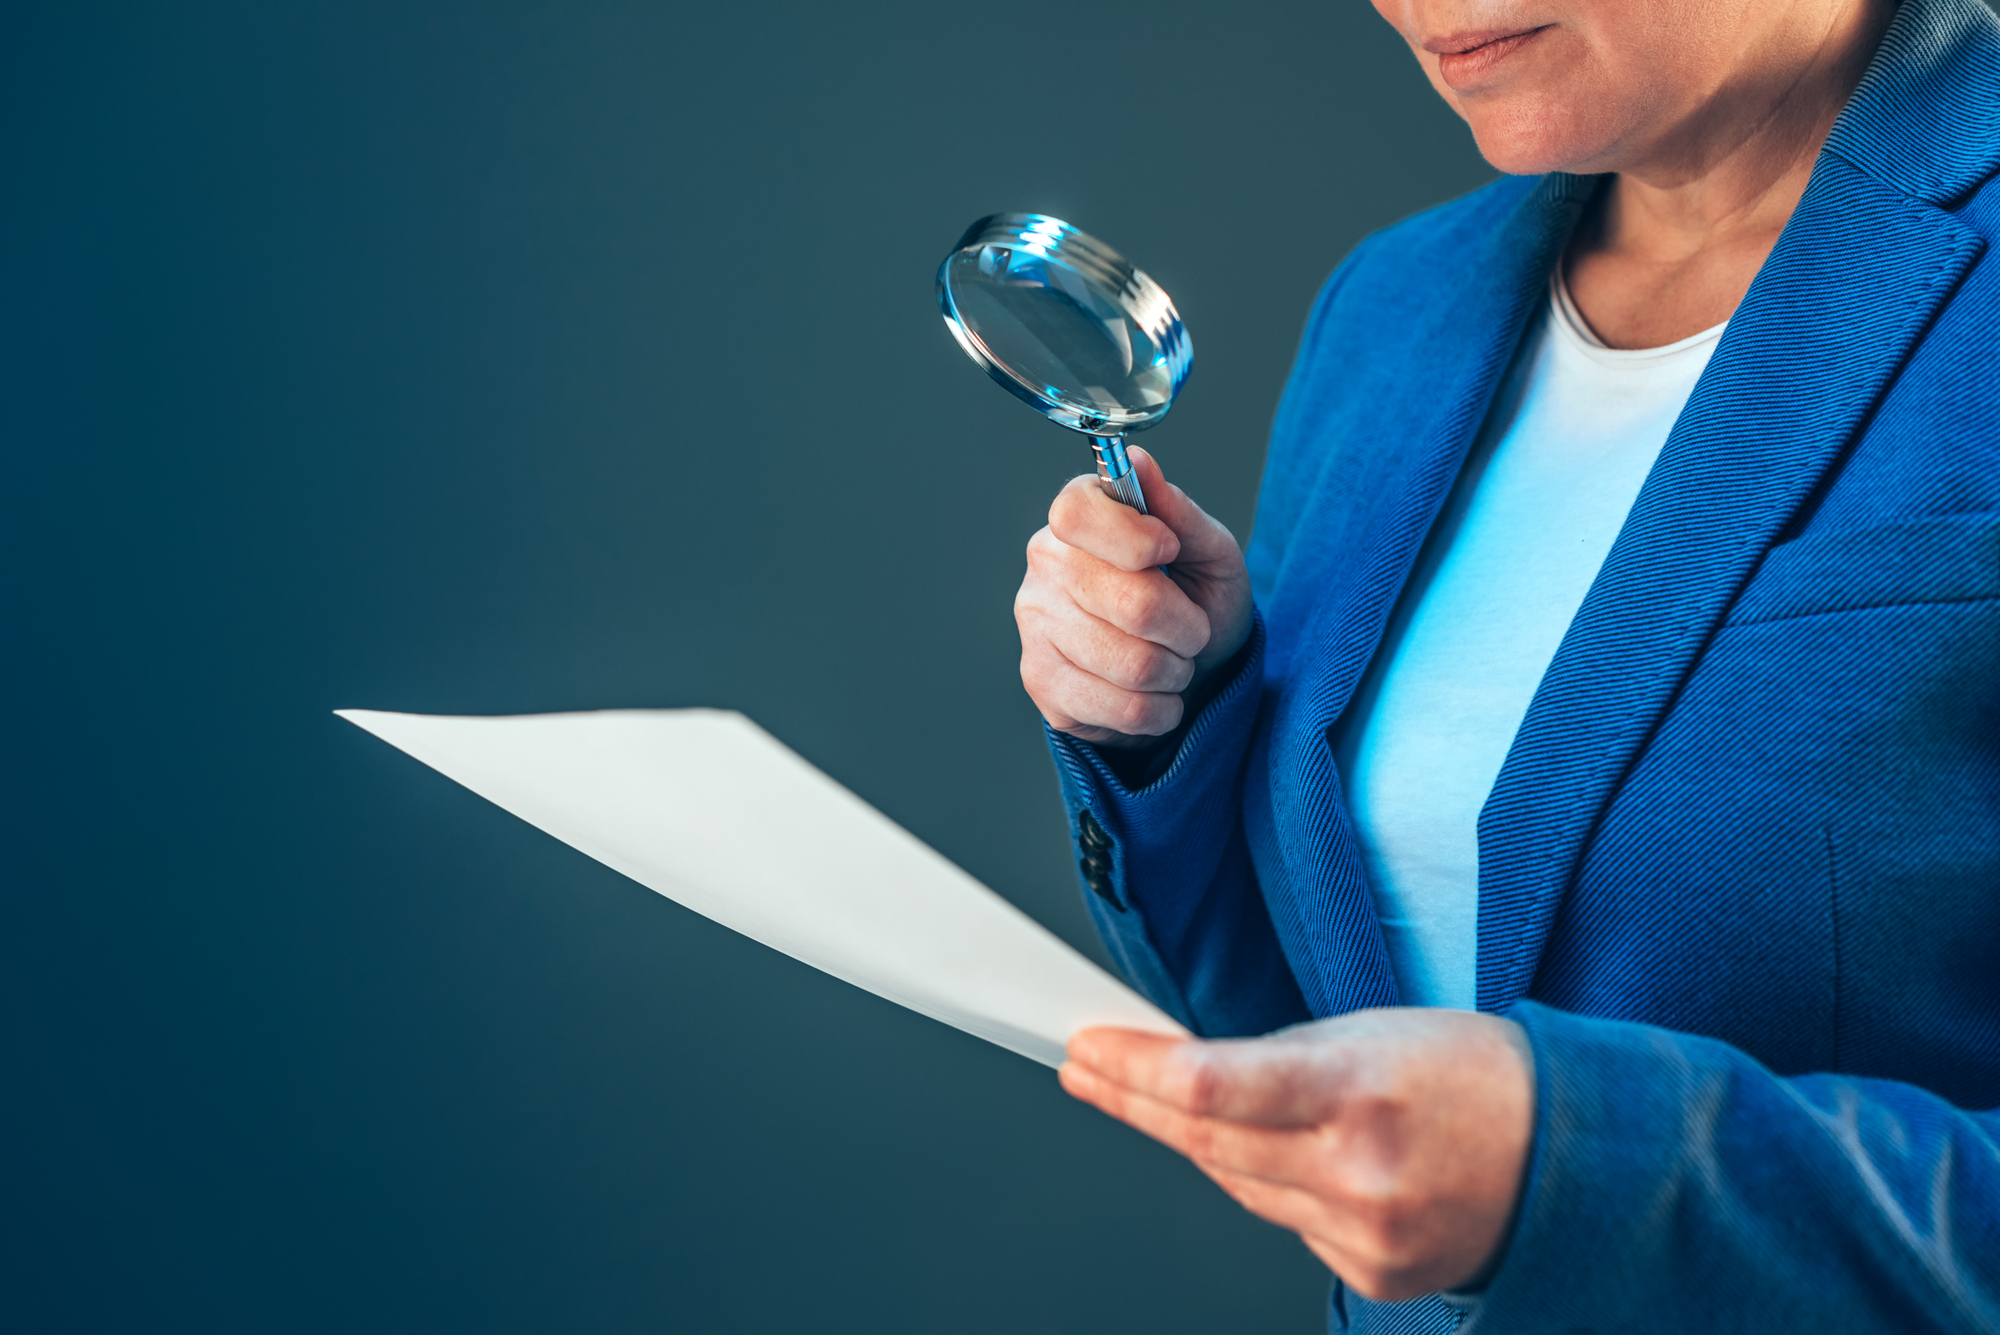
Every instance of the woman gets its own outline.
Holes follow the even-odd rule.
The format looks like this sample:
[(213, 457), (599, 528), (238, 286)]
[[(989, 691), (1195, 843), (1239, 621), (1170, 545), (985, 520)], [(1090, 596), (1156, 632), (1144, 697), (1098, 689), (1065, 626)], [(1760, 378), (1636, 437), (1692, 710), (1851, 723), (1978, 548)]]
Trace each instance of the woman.
[(2000, 23), (1970, 0), (1376, 0), (1507, 180), (1364, 241), (1325, 288), (1278, 415), (1248, 563), (1231, 537), (1141, 457), (1150, 518), (1073, 482), (1032, 544), (1018, 607), (1025, 682), (1048, 720), (1094, 916), (1128, 975), (1207, 1042), (1091, 1030), (1073, 1042), (1066, 1087), (1188, 1155), (1248, 1208), (1295, 1231), (1333, 1268), (1336, 1329), (1513, 1331), (1665, 1329), (2000, 1330), (2000, 1115), (2000, 1024), (2000, 260)]

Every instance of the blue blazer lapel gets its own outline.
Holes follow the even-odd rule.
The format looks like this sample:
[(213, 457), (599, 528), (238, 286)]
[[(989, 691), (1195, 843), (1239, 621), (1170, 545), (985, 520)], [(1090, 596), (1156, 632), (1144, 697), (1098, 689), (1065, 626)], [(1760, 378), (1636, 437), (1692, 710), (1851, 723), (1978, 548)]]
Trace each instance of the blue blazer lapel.
[(1480, 819), (1479, 1007), (1498, 1010), (1527, 994), (1559, 903), (1612, 796), (1756, 563), (1839, 457), (1984, 242), (1931, 202), (1951, 198), (1992, 170), (2000, 149), (1992, 71), (2000, 70), (1993, 18), (1970, 0), (1909, 0), (1823, 153), (1797, 211), (1730, 324), (1538, 690)]
[[(1325, 628), (1306, 678), (1311, 684), (1307, 697), (1322, 729), (1339, 717), (1377, 650), (1396, 600), (1460, 470), (1531, 316), (1545, 299), (1549, 277), (1583, 209), (1605, 179), (1555, 173), (1544, 178), (1507, 223), (1488, 240), (1485, 255), (1472, 267), (1485, 281), (1454, 293), (1451, 302), (1432, 313), (1446, 329), (1479, 331), (1475, 337), (1433, 335), (1412, 342), (1456, 347), (1456, 364), (1439, 365), (1433, 352), (1422, 374), (1440, 383), (1445, 392), (1418, 405), (1410, 425), (1423, 441), (1394, 493), (1377, 498), (1377, 519), (1348, 557), (1313, 622)], [(1328, 498), (1328, 503), (1353, 503), (1349, 498)]]
[[(1544, 297), (1548, 274), (1600, 178), (1556, 175), (1545, 178), (1484, 243), (1484, 253), (1471, 268), (1483, 281), (1453, 293), (1451, 303), (1429, 312), (1436, 329), (1399, 331), (1414, 347), (1451, 347), (1455, 357), (1443, 365), (1433, 352), (1423, 372), (1445, 392), (1402, 407), (1407, 419), (1395, 426), (1421, 442), (1368, 505), (1377, 518), (1349, 544), (1319, 555), (1317, 574), (1288, 571), (1287, 579), (1311, 579), (1326, 591), (1310, 623), (1324, 628), (1287, 677), (1298, 684), (1275, 698), (1267, 752), (1252, 758), (1252, 770), (1273, 776), (1265, 792), (1254, 792), (1246, 812), (1254, 838), (1282, 831), (1308, 833), (1282, 841), (1311, 855), (1259, 868), (1265, 896), (1292, 967), (1315, 1014), (1325, 1015), (1398, 1002), (1395, 985), (1333, 762), (1327, 731), (1340, 716), (1380, 641), (1395, 600), (1454, 480), (1532, 312)], [(1320, 487), (1314, 506), (1356, 504), (1353, 496)], [(1314, 525), (1310, 509), (1300, 527)]]

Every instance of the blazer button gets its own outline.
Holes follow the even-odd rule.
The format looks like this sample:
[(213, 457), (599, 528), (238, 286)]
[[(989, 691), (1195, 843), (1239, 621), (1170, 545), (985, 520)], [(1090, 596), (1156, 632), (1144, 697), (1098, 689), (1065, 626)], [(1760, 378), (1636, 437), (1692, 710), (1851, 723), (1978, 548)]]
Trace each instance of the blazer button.
[(1087, 809), (1080, 813), (1079, 821), (1078, 844), (1082, 856), (1078, 864), (1082, 878), (1087, 886), (1116, 911), (1124, 912), (1127, 908), (1117, 895), (1113, 878), (1113, 869), (1109, 853), (1112, 843), (1111, 838)]
[(1086, 859), (1079, 861), (1079, 867), (1086, 885), (1116, 911), (1125, 912), (1125, 906), (1118, 897), (1107, 865)]
[(1112, 839), (1087, 808), (1081, 811), (1079, 819), (1079, 842), (1086, 851), (1095, 850), (1108, 850), (1112, 845)]

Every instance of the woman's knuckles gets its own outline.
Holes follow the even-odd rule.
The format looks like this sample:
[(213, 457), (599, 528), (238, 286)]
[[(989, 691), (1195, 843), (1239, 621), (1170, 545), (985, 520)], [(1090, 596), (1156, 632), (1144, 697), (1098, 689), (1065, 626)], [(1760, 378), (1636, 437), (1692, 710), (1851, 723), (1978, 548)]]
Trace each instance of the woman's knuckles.
[(1050, 665), (1043, 656), (1030, 652), (1023, 652), (1020, 665), (1020, 674), (1024, 687), (1036, 704), (1046, 712), (1061, 709), (1063, 703)]
[(1104, 497), (1074, 511), (1060, 507), (1052, 513), (1048, 533), (1057, 542), (1123, 570), (1138, 572), (1174, 562), (1182, 551), (1182, 541), (1173, 530), (1156, 517), (1145, 515)]
[(1177, 692), (1185, 686), (1192, 671), (1192, 663), (1155, 644), (1129, 635), (1110, 647), (1105, 675), (1108, 679), (1130, 691), (1143, 692)]
[(1045, 527), (1032, 536), (1026, 548), (1026, 556), (1029, 578), (1040, 578), (1057, 583), (1063, 582), (1066, 572), (1081, 552), (1055, 535), (1050, 528)]
[(1025, 647), (1019, 669), (1024, 688), (1042, 713), (1058, 730), (1073, 731), (1080, 727), (1104, 728), (1131, 735), (1155, 735), (1169, 731), (1179, 722), (1179, 696), (1129, 689), (1090, 673), (1045, 646)]
[(1120, 698), (1110, 703), (1109, 716), (1102, 723), (1130, 736), (1157, 736), (1169, 732), (1179, 723), (1180, 703), (1178, 696), (1122, 691)]
[(1108, 620), (1130, 634), (1178, 650), (1191, 636), (1188, 628), (1180, 624), (1188, 619), (1180, 614), (1187, 601), (1169, 582), (1152, 577), (1155, 573), (1149, 570), (1105, 580), (1099, 593)]
[(1142, 579), (1126, 573), (1119, 577), (1105, 580), (1098, 597), (1105, 607), (1107, 620), (1134, 635), (1145, 635), (1157, 616), (1158, 594)]

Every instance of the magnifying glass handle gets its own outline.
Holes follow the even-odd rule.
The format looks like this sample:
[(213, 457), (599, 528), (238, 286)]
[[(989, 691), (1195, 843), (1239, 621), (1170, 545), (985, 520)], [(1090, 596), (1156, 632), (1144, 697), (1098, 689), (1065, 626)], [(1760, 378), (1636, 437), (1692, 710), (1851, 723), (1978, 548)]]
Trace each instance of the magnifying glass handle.
[(1091, 435), (1089, 439), (1095, 457), (1101, 486), (1108, 495), (1144, 514), (1148, 513), (1137, 477), (1129, 460), (1123, 435), (1103, 436)]

